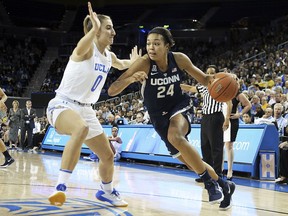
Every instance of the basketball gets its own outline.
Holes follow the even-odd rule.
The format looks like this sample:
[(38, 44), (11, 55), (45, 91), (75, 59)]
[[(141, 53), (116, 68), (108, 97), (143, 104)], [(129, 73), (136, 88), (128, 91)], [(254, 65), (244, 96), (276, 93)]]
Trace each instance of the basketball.
[(212, 83), (208, 84), (208, 89), (209, 93), (213, 99), (219, 102), (226, 102), (234, 98), (239, 90), (238, 84), (236, 79), (232, 75), (228, 73), (221, 72), (216, 74), (215, 75), (215, 79)]

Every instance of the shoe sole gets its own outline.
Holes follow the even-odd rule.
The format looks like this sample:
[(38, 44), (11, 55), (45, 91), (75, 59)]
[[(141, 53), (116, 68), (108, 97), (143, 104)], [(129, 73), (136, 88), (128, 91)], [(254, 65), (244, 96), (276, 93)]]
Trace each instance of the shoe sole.
[(57, 191), (53, 193), (48, 199), (51, 205), (60, 206), (62, 206), (66, 200), (66, 196), (64, 192), (60, 191)]
[(225, 211), (231, 208), (232, 206), (232, 201), (231, 201), (229, 206), (225, 208), (219, 208), (220, 211)]
[(210, 203), (212, 205), (221, 203), (224, 199), (224, 196), (223, 193), (221, 198), (217, 200), (209, 201), (209, 205)]
[(129, 205), (127, 204), (118, 204), (120, 205), (115, 204), (112, 202), (111, 202), (105, 198), (103, 199), (104, 198), (95, 197), (100, 201), (110, 203), (112, 205), (116, 207), (126, 207)]
[(221, 211), (225, 211), (231, 208), (232, 206), (232, 195), (233, 195), (236, 188), (236, 184), (234, 182), (230, 181), (231, 182), (229, 183), (234, 185), (234, 188), (230, 191), (231, 195), (231, 198), (230, 205), (224, 208), (221, 208), (219, 207), (220, 212)]

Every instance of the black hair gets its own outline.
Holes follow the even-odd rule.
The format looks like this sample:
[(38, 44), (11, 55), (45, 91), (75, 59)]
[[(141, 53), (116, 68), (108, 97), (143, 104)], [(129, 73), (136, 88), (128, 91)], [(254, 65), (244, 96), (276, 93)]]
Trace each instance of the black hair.
[(167, 44), (168, 43), (170, 48), (174, 46), (175, 44), (175, 42), (171, 33), (169, 30), (163, 27), (156, 27), (152, 29), (148, 34), (148, 36), (153, 33), (156, 34), (161, 34), (164, 39), (165, 44)]
[(213, 68), (215, 71), (215, 73), (218, 73), (218, 69), (216, 65), (208, 65), (207, 70), (209, 68)]
[(115, 127), (119, 130), (119, 127), (117, 123), (113, 123), (112, 126), (112, 128)]

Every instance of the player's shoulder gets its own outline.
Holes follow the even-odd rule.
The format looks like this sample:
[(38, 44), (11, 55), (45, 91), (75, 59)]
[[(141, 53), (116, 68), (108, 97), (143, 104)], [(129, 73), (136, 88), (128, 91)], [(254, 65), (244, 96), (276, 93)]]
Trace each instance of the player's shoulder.
[(149, 58), (148, 54), (146, 54), (142, 56), (138, 59), (141, 61), (146, 62), (150, 62), (150, 58)]
[(177, 64), (181, 68), (185, 67), (189, 61), (190, 61), (188, 56), (185, 54), (181, 52), (172, 52), (172, 53)]
[(176, 60), (178, 59), (182, 60), (180, 59), (187, 59), (187, 55), (181, 52), (172, 52), (173, 55)]
[(148, 55), (146, 55), (148, 54), (144, 55), (137, 59), (133, 64), (134, 66), (138, 68), (139, 67), (141, 67), (145, 72), (145, 67), (148, 70), (150, 66), (151, 62), (151, 61)]

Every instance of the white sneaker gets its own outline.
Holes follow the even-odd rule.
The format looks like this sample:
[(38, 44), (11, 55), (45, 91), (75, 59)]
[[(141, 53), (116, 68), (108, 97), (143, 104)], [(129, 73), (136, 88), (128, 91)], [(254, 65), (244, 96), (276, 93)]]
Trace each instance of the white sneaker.
[(114, 206), (119, 207), (124, 207), (128, 206), (128, 203), (122, 199), (121, 198), (119, 192), (114, 189), (113, 190), (111, 194), (110, 192), (110, 194), (102, 190), (98, 190), (98, 191), (95, 196), (96, 196), (97, 199), (104, 202), (108, 202)]
[(51, 195), (50, 195), (48, 199), (51, 205), (60, 206), (61, 206), (65, 203), (66, 199), (66, 195), (65, 192), (61, 191), (56, 191)]
[(65, 192), (67, 187), (66, 186), (65, 184), (59, 184), (58, 186), (57, 184), (56, 190), (53, 194), (48, 197), (48, 199), (51, 205), (60, 206), (62, 206), (66, 200), (66, 196)]

